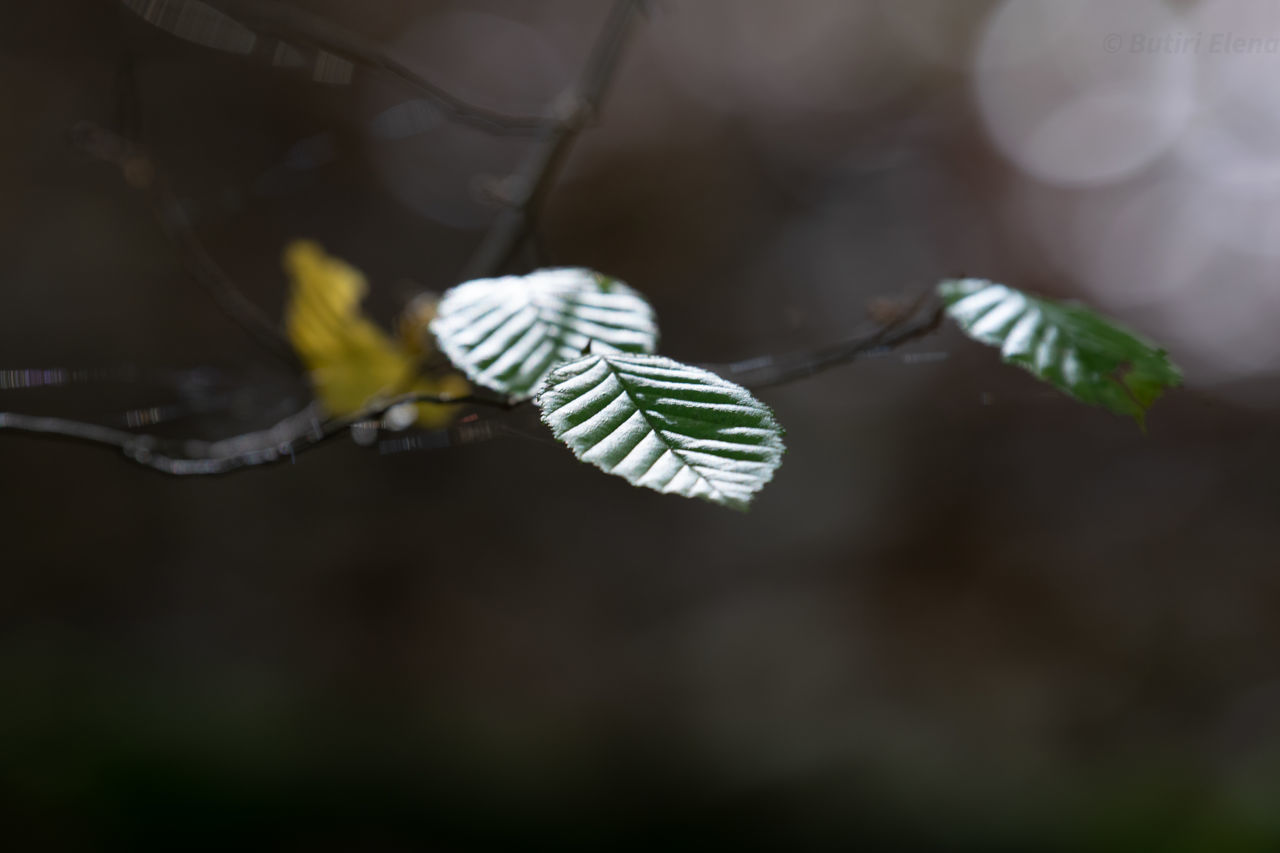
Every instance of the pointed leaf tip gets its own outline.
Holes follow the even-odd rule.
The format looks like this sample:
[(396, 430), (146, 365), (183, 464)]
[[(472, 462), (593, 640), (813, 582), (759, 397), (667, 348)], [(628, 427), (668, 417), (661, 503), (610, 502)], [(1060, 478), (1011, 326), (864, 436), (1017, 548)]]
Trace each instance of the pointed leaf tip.
[(1181, 385), (1181, 373), (1164, 350), (1084, 306), (1036, 297), (1004, 285), (977, 278), (943, 281), (937, 289), (949, 315), (971, 338), (1000, 349), (1004, 361), (1021, 367), (1074, 398), (1088, 404), (1101, 406), (1115, 413), (1133, 417), (1145, 433), (1145, 413), (1165, 389)]

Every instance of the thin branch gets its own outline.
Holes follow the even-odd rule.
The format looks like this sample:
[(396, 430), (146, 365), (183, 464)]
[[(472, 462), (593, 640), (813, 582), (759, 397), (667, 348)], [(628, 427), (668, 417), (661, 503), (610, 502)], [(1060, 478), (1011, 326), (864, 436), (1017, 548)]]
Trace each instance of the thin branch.
[(212, 297), (219, 308), (244, 329), (262, 346), (295, 370), (300, 369), (292, 348), (280, 329), (263, 311), (243, 294), (235, 282), (211, 256), (196, 235), (181, 205), (150, 157), (131, 141), (86, 120), (77, 124), (72, 131), (73, 143), (90, 155), (118, 167), (129, 185), (146, 193), (163, 231), (178, 250), (184, 266), (195, 281)]
[(463, 279), (470, 279), (499, 274), (511, 262), (533, 227), (533, 220), (583, 127), (598, 111), (618, 64), (631, 24), (642, 8), (642, 0), (615, 0), (577, 84), (557, 100), (534, 141), (524, 163), (516, 173), (503, 182), (506, 189), (506, 206), (486, 235), (464, 272)]
[(472, 395), (451, 396), (411, 393), (380, 401), (347, 416), (322, 419), (318, 404), (313, 404), (266, 429), (242, 434), (218, 441), (168, 439), (70, 419), (0, 412), (0, 429), (116, 448), (133, 462), (174, 476), (205, 476), (229, 473), (239, 469), (292, 461), (296, 456), (320, 445), (362, 423), (378, 421), (395, 407), (418, 403), (483, 405), (503, 409), (512, 409), (519, 403)]
[[(316, 403), (266, 429), (215, 441), (165, 439), (95, 424), (61, 418), (0, 412), (0, 429), (45, 436), (116, 448), (132, 461), (167, 474), (179, 476), (208, 476), (289, 460), (365, 423), (375, 427), (395, 407), (419, 403), (484, 406), (506, 412), (529, 404), (529, 400), (491, 397), (482, 394), (450, 395), (410, 393), (379, 401), (343, 417), (323, 419)], [(872, 333), (824, 347), (780, 357), (769, 356), (709, 367), (754, 389), (774, 387), (803, 379), (864, 356), (885, 352), (935, 331), (942, 317), (942, 308), (935, 305), (921, 315), (919, 300), (912, 311)], [(384, 453), (429, 445), (412, 438), (381, 443)], [(500, 432), (481, 423), (465, 425), (467, 429), (480, 429), (487, 438)]]
[[(266, 429), (214, 441), (162, 438), (69, 419), (0, 412), (0, 429), (118, 448), (133, 462), (173, 476), (208, 476), (289, 460), (342, 434), (377, 433), (378, 425), (395, 408), (409, 404), (474, 405), (510, 411), (530, 401), (471, 394), (455, 396), (413, 393), (379, 401), (346, 416), (325, 418), (316, 402)], [(642, 0), (616, 0), (593, 48), (578, 85), (559, 99), (550, 117), (526, 120), (539, 132), (524, 166), (505, 183), (516, 188), (508, 195), (511, 202), (486, 237), (469, 267), (469, 277), (496, 274), (506, 267), (532, 233), (535, 216), (582, 128), (600, 105), (617, 66), (631, 21), (642, 8)], [(76, 129), (76, 142), (92, 154), (119, 167), (130, 185), (149, 191), (166, 232), (179, 248), (193, 274), (231, 316), (269, 347), (297, 364), (291, 348), (279, 329), (239, 289), (203, 248), (180, 207), (151, 162), (133, 143), (87, 122)], [(815, 375), (864, 356), (881, 353), (927, 335), (938, 327), (944, 312), (935, 299), (923, 297), (872, 332), (819, 348), (780, 356), (767, 356), (711, 367), (719, 373), (755, 389), (775, 387)], [(509, 119), (479, 111), (421, 80), (354, 37), (294, 10), (279, 10), (275, 3), (260, 7), (283, 17), (317, 46), (408, 79), (454, 109), (458, 117), (477, 124)], [(439, 445), (438, 439), (382, 442), (383, 452)], [(136, 99), (121, 98), (123, 125), (127, 127), (138, 120)], [(487, 437), (499, 432), (491, 425), (479, 421), (465, 426)], [(125, 97), (134, 90), (123, 84)]]
[(131, 461), (167, 474), (176, 475), (210, 475), (226, 473), (240, 468), (279, 462), (322, 442), (346, 429), (347, 424), (331, 429), (317, 419), (315, 409), (310, 407), (265, 430), (247, 433), (217, 442), (194, 440), (164, 440), (151, 435), (141, 435), (114, 428), (62, 418), (0, 413), (0, 429), (61, 438), (84, 443), (117, 448)]
[(473, 393), (462, 395), (446, 395), (413, 392), (393, 398), (390, 402), (380, 404), (372, 410), (374, 414), (363, 418), (376, 417), (393, 407), (401, 405), (422, 403), (440, 405), (472, 405), (508, 411), (521, 407), (528, 400), (518, 398), (494, 397)]
[(391, 75), (435, 103), (445, 117), (457, 123), (471, 126), (495, 135), (529, 135), (540, 132), (547, 120), (540, 116), (510, 115), (476, 105), (431, 82), (388, 55), (374, 42), (299, 8), (267, 0), (253, 0), (249, 3), (212, 0), (211, 5), (258, 33), (272, 37), (284, 43), (300, 42), (358, 65)]
[(861, 358), (886, 352), (928, 335), (938, 328), (944, 316), (943, 306), (929, 295), (918, 299), (896, 318), (870, 333), (856, 336), (820, 348), (796, 352), (781, 356), (763, 356), (726, 364), (706, 366), (711, 370), (754, 390), (776, 387), (813, 376)]
[[(117, 167), (128, 185), (146, 193), (162, 230), (177, 249), (187, 271), (210, 295), (221, 310), (253, 337), (255, 341), (297, 373), (301, 368), (292, 346), (276, 324), (255, 304), (244, 295), (235, 282), (211, 256), (197, 236), (183, 208), (153, 159), (133, 140), (88, 121), (81, 121), (71, 131), (71, 141), (88, 155)], [(137, 138), (143, 131), (143, 115), (132, 54), (126, 51), (118, 63), (116, 79), (117, 120), (123, 133)]]

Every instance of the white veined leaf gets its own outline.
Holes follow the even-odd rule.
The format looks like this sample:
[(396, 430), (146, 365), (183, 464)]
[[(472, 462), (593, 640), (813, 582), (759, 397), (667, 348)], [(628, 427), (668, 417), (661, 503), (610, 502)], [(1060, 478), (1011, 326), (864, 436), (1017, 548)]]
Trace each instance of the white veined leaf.
[(442, 352), (475, 383), (515, 398), (529, 398), (556, 364), (579, 357), (590, 345), (595, 352), (651, 353), (656, 347), (658, 332), (652, 308), (640, 294), (616, 279), (582, 268), (541, 269), (528, 275), (472, 280), (446, 291), (438, 306), (438, 315), (431, 325)]
[(740, 510), (746, 509), (754, 494), (771, 479), (785, 450), (781, 430), (769, 408), (753, 397), (747, 390), (708, 371), (651, 354), (592, 354), (555, 367), (535, 400), (544, 422), (580, 459), (639, 486), (701, 499)]
[(978, 279), (946, 280), (938, 288), (948, 314), (972, 338), (1001, 349), (1003, 359), (1024, 369), (1082, 402), (1102, 406), (1118, 414), (1133, 416), (1145, 430), (1145, 413), (1165, 389), (1181, 384), (1181, 373), (1163, 350), (1084, 306), (1039, 298), (998, 283)]

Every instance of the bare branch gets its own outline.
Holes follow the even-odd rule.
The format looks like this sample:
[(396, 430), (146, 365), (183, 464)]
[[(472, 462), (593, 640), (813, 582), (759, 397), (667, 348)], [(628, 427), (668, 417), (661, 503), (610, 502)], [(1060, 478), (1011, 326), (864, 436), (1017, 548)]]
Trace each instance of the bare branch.
[(918, 299), (896, 317), (873, 331), (822, 347), (778, 356), (768, 355), (720, 365), (705, 365), (710, 370), (755, 390), (779, 386), (810, 377), (861, 358), (886, 352), (932, 333), (938, 328), (943, 317), (943, 308), (933, 296), (926, 296)]
[[(346, 416), (323, 419), (316, 403), (264, 430), (242, 434), (218, 441), (172, 440), (69, 419), (0, 412), (0, 429), (59, 438), (116, 448), (134, 462), (170, 475), (183, 476), (215, 475), (288, 460), (354, 428), (368, 424), (376, 435), (378, 422), (394, 408), (408, 404), (473, 405), (508, 411), (527, 405), (529, 401), (470, 394), (456, 396), (412, 393), (380, 400)], [(909, 311), (874, 332), (828, 346), (778, 357), (766, 356), (708, 368), (754, 389), (774, 387), (806, 378), (861, 357), (887, 351), (934, 332), (942, 318), (942, 307), (934, 304), (921, 311), (926, 300), (918, 300)], [(438, 446), (439, 441), (411, 437), (382, 442), (383, 453)], [(471, 441), (497, 436), (503, 431), (484, 421), (464, 424)]]
[[(510, 118), (479, 111), (419, 79), (356, 38), (302, 13), (270, 2), (254, 8), (281, 28), (303, 33), (313, 45), (401, 76), (450, 106), (460, 120), (509, 128), (527, 120), (538, 135), (522, 168), (504, 182), (512, 191), (509, 205), (484, 239), (469, 267), (469, 277), (498, 274), (534, 233), (534, 218), (582, 128), (600, 105), (617, 66), (631, 22), (642, 9), (642, 0), (615, 0), (577, 85), (560, 98), (549, 116), (503, 124)], [(530, 402), (476, 393), (456, 396), (412, 393), (376, 401), (349, 415), (325, 418), (317, 402), (267, 428), (215, 441), (163, 438), (70, 419), (0, 412), (0, 429), (118, 448), (130, 461), (178, 477), (213, 475), (289, 460), (344, 433), (375, 440), (385, 419), (398, 407), (419, 403), (483, 406), (507, 412)], [(131, 186), (148, 191), (164, 229), (181, 252), (190, 270), (224, 310), (265, 345), (296, 367), (296, 356), (277, 326), (244, 296), (203, 247), (182, 210), (151, 161), (135, 144), (98, 126), (84, 122), (75, 129), (76, 143), (93, 155), (118, 167)], [(821, 347), (780, 356), (765, 356), (708, 368), (754, 389), (774, 387), (803, 379), (865, 356), (883, 353), (935, 331), (944, 313), (936, 297), (925, 296), (879, 320), (876, 330)], [(121, 125), (136, 135), (140, 114), (127, 62), (121, 88)], [(437, 436), (382, 441), (383, 453), (439, 445), (447, 440)], [(471, 418), (458, 427), (477, 441), (500, 434), (502, 426)]]
[(240, 17), (258, 31), (280, 38), (299, 41), (362, 66), (385, 73), (399, 80), (435, 103), (448, 119), (498, 135), (536, 133), (546, 121), (542, 117), (509, 115), (473, 104), (429, 81), (385, 53), (373, 42), (301, 9), (266, 0), (254, 0), (251, 5), (241, 7)]
[(577, 84), (558, 99), (543, 124), (521, 168), (504, 183), (513, 189), (507, 206), (490, 229), (464, 272), (463, 279), (470, 279), (499, 274), (510, 263), (531, 231), (536, 214), (575, 142), (580, 131), (599, 109), (618, 63), (632, 22), (642, 9), (641, 0), (615, 0)]
[(0, 429), (116, 448), (133, 462), (174, 476), (204, 476), (228, 473), (240, 469), (288, 461), (362, 423), (377, 422), (393, 408), (414, 403), (431, 403), (439, 405), (481, 405), (501, 409), (513, 409), (520, 403), (470, 394), (458, 396), (411, 393), (379, 401), (349, 415), (325, 419), (315, 403), (264, 430), (250, 432), (215, 441), (187, 439), (168, 439), (70, 419), (0, 412)]
[(0, 412), (0, 429), (61, 438), (119, 449), (132, 461), (165, 473), (175, 475), (208, 475), (224, 473), (244, 467), (277, 462), (335, 435), (337, 431), (327, 433), (310, 408), (263, 431), (247, 433), (219, 442), (190, 440), (170, 441), (104, 426), (66, 419)]
[(291, 346), (277, 325), (242, 293), (234, 281), (211, 256), (196, 235), (185, 213), (152, 159), (135, 144), (104, 128), (87, 121), (78, 123), (72, 130), (72, 142), (92, 156), (119, 168), (129, 186), (146, 192), (161, 226), (169, 240), (175, 245), (188, 272), (210, 295), (221, 309), (265, 348), (296, 370), (300, 368)]
[[(324, 63), (337, 59), (390, 75), (433, 102), (447, 119), (497, 135), (530, 135), (540, 130), (545, 121), (542, 117), (509, 115), (473, 104), (432, 83), (389, 56), (374, 42), (344, 29), (302, 9), (270, 0), (198, 0), (203, 4), (226, 16), (235, 24), (250, 30), (267, 46), (266, 52), (274, 58), (290, 57), (288, 64), (302, 65), (304, 61), (298, 50), (298, 44), (314, 49), (317, 79), (324, 79)], [(160, 22), (167, 6), (128, 0), (122, 0), (125, 6), (148, 22), (182, 38), (199, 41), (188, 34)], [(254, 52), (252, 42), (244, 52)]]

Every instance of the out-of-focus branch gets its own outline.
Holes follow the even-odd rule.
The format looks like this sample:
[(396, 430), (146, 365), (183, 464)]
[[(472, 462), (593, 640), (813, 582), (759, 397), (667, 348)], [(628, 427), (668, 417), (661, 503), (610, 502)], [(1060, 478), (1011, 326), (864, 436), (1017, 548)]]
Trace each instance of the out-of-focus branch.
[(577, 84), (558, 98), (542, 125), (523, 164), (518, 171), (501, 182), (498, 194), (506, 206), (486, 235), (464, 272), (463, 279), (471, 279), (499, 274), (512, 260), (533, 228), (534, 218), (582, 129), (600, 108), (621, 56), (631, 24), (643, 7), (642, 0), (615, 0)]
[[(543, 117), (510, 115), (475, 105), (431, 82), (388, 55), (374, 42), (297, 7), (268, 0), (178, 0), (196, 6), (204, 6), (224, 15), (235, 25), (246, 28), (259, 38), (259, 46), (266, 40), (269, 53), (275, 57), (293, 57), (292, 65), (304, 63), (296, 47), (303, 44), (316, 52), (317, 79), (323, 79), (323, 64), (338, 59), (392, 76), (433, 102), (445, 118), (498, 135), (527, 135), (537, 133), (546, 122)], [(176, 14), (164, 4), (144, 0), (121, 0), (126, 7), (150, 23), (181, 37), (196, 41), (189, 32), (165, 25), (166, 15), (174, 14), (177, 21), (182, 21), (185, 9), (178, 9)]]
[(235, 282), (210, 255), (196, 235), (180, 204), (152, 159), (138, 146), (115, 133), (90, 122), (80, 122), (72, 130), (73, 143), (93, 157), (118, 167), (129, 185), (146, 193), (164, 232), (177, 249), (188, 272), (210, 295), (221, 309), (241, 326), (261, 345), (296, 370), (300, 369), (292, 348), (278, 326), (240, 291)]
[(253, 0), (251, 4), (223, 2), (213, 5), (231, 6), (238, 10), (241, 20), (260, 32), (281, 38), (299, 41), (362, 66), (386, 73), (404, 83), (433, 102), (450, 120), (498, 135), (537, 133), (546, 120), (537, 116), (509, 115), (473, 104), (424, 78), (388, 55), (374, 42), (296, 7), (266, 0)]

